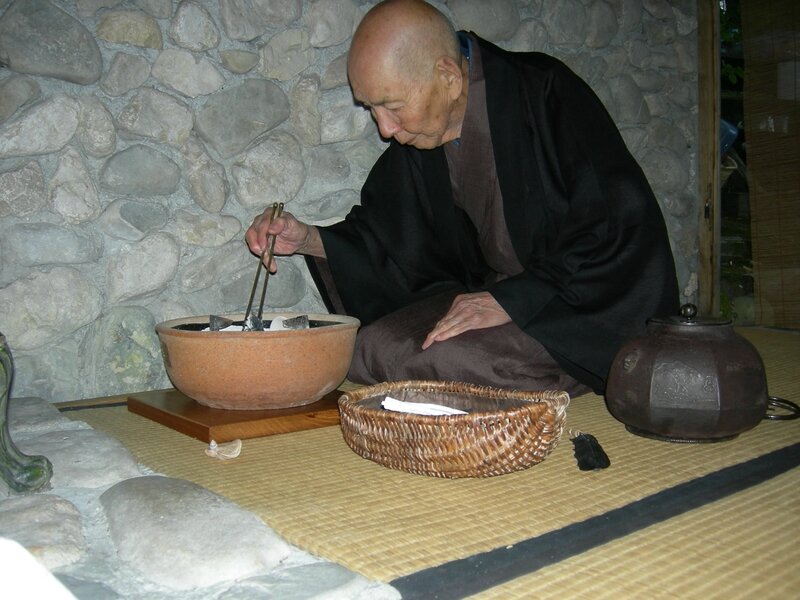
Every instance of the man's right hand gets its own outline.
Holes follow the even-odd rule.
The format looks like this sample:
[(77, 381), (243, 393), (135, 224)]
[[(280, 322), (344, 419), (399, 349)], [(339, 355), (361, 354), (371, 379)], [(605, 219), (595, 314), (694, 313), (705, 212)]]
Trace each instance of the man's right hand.
[[(245, 240), (251, 252), (260, 257), (268, 246), (268, 236), (275, 236), (274, 255), (289, 255), (298, 253), (321, 257), (325, 256), (324, 250), (317, 228), (302, 222), (295, 218), (291, 213), (284, 212), (271, 223), (272, 208), (268, 207), (262, 214), (255, 217), (245, 234)], [(276, 270), (276, 264), (273, 260), (272, 265), (267, 265), (272, 273)]]

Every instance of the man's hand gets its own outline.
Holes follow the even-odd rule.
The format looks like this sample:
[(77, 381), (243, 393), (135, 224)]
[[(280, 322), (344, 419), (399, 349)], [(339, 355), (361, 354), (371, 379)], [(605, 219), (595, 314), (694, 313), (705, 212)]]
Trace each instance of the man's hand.
[(480, 292), (457, 295), (446, 315), (437, 323), (427, 336), (422, 345), (423, 350), (428, 348), (435, 342), (448, 339), (470, 330), (499, 326), (511, 322), (510, 317), (489, 292)]
[[(275, 236), (274, 255), (289, 255), (298, 253), (321, 257), (325, 256), (319, 233), (316, 228), (298, 220), (290, 213), (284, 212), (271, 223), (272, 208), (270, 207), (255, 218), (245, 234), (245, 240), (251, 252), (260, 257), (268, 246), (268, 236)], [(277, 265), (273, 260), (268, 266), (271, 272), (275, 272)]]

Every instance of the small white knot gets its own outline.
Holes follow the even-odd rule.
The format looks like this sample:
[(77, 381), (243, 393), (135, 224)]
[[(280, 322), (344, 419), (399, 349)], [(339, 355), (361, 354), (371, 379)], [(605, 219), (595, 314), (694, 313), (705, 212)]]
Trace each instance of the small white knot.
[(226, 443), (219, 444), (214, 440), (210, 441), (209, 446), (205, 450), (206, 455), (223, 460), (232, 459), (237, 457), (240, 455), (242, 447), (242, 441), (237, 439)]

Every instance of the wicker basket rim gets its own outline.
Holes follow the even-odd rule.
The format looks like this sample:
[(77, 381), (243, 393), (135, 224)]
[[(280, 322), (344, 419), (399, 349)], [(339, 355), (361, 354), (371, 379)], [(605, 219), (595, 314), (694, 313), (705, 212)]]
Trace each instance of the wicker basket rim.
[[(340, 407), (359, 413), (380, 413), (386, 418), (399, 418), (433, 422), (444, 417), (448, 419), (459, 419), (494, 418), (501, 414), (506, 417), (512, 417), (524, 412), (529, 412), (537, 406), (546, 405), (558, 414), (565, 411), (570, 401), (569, 394), (565, 391), (554, 390), (532, 391), (505, 389), (453, 381), (407, 380), (408, 381), (387, 382), (348, 391), (339, 398)], [(532, 404), (519, 406), (500, 410), (476, 411), (463, 415), (448, 415), (438, 416), (404, 413), (388, 414), (373, 408), (365, 407), (359, 403), (377, 396), (386, 395), (399, 390), (432, 391), (460, 393), (497, 399), (523, 400)]]

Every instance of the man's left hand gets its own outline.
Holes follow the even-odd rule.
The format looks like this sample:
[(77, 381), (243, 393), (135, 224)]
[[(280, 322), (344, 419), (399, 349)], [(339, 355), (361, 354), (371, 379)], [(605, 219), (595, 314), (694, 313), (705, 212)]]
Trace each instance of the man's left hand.
[(447, 313), (434, 327), (427, 336), (422, 345), (423, 350), (431, 346), (434, 342), (443, 341), (470, 330), (493, 327), (506, 324), (512, 321), (510, 317), (488, 291), (457, 295)]

